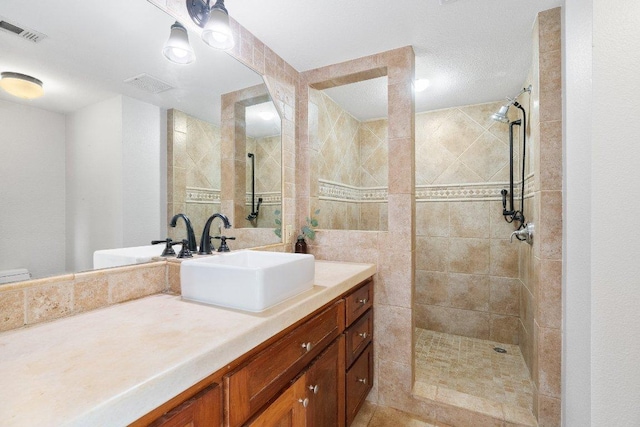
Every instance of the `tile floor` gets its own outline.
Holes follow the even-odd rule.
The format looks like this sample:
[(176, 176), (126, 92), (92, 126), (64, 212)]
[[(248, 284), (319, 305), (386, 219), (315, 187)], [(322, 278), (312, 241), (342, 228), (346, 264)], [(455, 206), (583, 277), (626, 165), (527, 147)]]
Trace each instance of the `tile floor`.
[[(428, 330), (416, 328), (415, 378), (416, 382), (453, 390), (499, 403), (531, 411), (533, 387), (528, 370), (518, 346), (436, 332)], [(493, 350), (494, 346), (506, 349), (507, 353), (499, 353)]]
[(365, 402), (350, 427), (440, 427), (450, 427), (450, 426), (439, 422), (431, 423), (417, 417), (389, 407), (377, 406), (368, 402)]

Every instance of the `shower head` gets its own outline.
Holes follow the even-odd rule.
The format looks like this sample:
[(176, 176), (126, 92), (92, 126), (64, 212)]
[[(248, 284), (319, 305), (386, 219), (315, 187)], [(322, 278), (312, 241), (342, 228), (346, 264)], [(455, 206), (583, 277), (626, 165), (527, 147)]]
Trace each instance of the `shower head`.
[(511, 104), (507, 104), (500, 107), (499, 111), (492, 114), (491, 117), (493, 120), (498, 121), (503, 123), (507, 123), (509, 120), (508, 116), (507, 118), (508, 111), (509, 109)]
[(523, 88), (514, 98), (505, 98), (509, 101), (506, 105), (501, 106), (498, 112), (492, 114), (491, 117), (493, 120), (505, 123), (509, 123), (509, 118), (507, 117), (508, 111), (511, 105), (517, 105), (517, 98), (524, 93), (527, 92), (531, 93), (532, 87), (530, 84), (527, 88)]

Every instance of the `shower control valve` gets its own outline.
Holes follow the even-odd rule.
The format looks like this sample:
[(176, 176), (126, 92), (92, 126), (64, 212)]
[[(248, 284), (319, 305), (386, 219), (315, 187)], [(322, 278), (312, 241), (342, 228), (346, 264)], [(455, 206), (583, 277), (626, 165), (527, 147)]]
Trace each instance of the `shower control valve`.
[(533, 242), (533, 238), (534, 232), (535, 227), (533, 223), (527, 223), (524, 228), (515, 231), (511, 234), (510, 238), (510, 242), (513, 242), (513, 238), (515, 235), (517, 239), (521, 241), (526, 241), (530, 246)]

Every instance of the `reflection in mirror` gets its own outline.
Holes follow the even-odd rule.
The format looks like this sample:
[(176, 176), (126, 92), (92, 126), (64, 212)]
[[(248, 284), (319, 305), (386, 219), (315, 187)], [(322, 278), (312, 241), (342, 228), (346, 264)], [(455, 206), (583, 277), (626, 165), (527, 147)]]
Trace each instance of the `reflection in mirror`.
[[(219, 188), (223, 185), (219, 167), (205, 170), (202, 162), (225, 157), (217, 148), (221, 140), (221, 95), (260, 84), (262, 77), (223, 52), (212, 50), (197, 37), (190, 37), (197, 58), (193, 64), (181, 65), (166, 61), (161, 51), (175, 20), (148, 2), (120, 0), (105, 2), (89, 2), (82, 0), (55, 0), (44, 2), (26, 2), (19, 0), (3, 0), (0, 4), (0, 16), (3, 21), (40, 35), (34, 42), (4, 29), (0, 29), (0, 70), (27, 74), (44, 81), (44, 97), (27, 101), (14, 97), (0, 90), (0, 146), (3, 156), (0, 172), (0, 236), (0, 271), (24, 268), (37, 278), (92, 269), (92, 254), (95, 250), (148, 245), (153, 240), (167, 237), (167, 203), (170, 197), (183, 197), (180, 212), (188, 213), (185, 193), (176, 194), (171, 183), (167, 194), (167, 153), (187, 149), (186, 128), (195, 129), (193, 139), (202, 142), (189, 148), (192, 158), (179, 165), (195, 188)], [(182, 130), (184, 138), (167, 147), (167, 140), (177, 141), (172, 132)], [(183, 239), (186, 235), (180, 222), (176, 238)], [(243, 235), (244, 245), (252, 246), (251, 235)]]
[(387, 77), (373, 79), (322, 90), (310, 88), (309, 115), (309, 130), (311, 149), (311, 211), (321, 210), (318, 216), (319, 229), (387, 230), (387, 191), (388, 171), (387, 114)]
[(247, 202), (245, 212), (245, 227), (266, 228), (275, 228), (276, 212), (281, 209), (282, 182), (281, 175), (282, 166), (281, 141), (281, 124), (279, 115), (272, 101), (268, 101), (245, 107), (245, 118), (247, 122), (246, 137), (247, 168), (246, 173)]

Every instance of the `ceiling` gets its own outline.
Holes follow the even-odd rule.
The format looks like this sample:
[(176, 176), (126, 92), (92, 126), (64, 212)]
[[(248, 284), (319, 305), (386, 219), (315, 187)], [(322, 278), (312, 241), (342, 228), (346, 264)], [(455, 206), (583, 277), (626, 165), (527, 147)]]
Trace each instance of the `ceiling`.
[[(416, 110), (421, 111), (493, 101), (516, 94), (526, 77), (531, 61), (531, 30), (537, 12), (564, 4), (562, 0), (453, 0), (441, 5), (439, 0), (350, 0), (226, 0), (226, 6), (232, 16), (300, 72), (412, 44), (416, 53), (416, 78), (428, 78), (432, 85), (424, 92), (416, 94)], [(160, 106), (179, 108), (198, 117), (210, 120), (220, 113), (210, 100), (220, 94), (240, 89), (256, 82), (256, 75), (224, 53), (211, 50), (192, 34), (191, 41), (197, 56), (196, 63), (186, 66), (168, 63), (160, 53), (173, 20), (145, 0), (49, 0), (45, 2), (26, 2), (22, 0), (1, 0), (0, 15), (48, 36), (37, 45), (0, 31), (0, 71), (15, 71), (33, 75), (45, 82), (46, 97), (29, 102), (36, 106), (64, 113), (120, 93)], [(384, 100), (385, 78), (339, 94), (337, 90), (330, 96), (350, 101), (349, 112), (360, 118), (378, 118), (382, 110), (375, 98)], [(159, 94), (146, 94), (122, 82), (141, 73), (148, 73), (177, 88)], [(13, 99), (0, 93), (0, 99)]]
[[(530, 67), (532, 56), (532, 26), (538, 12), (563, 5), (565, 0), (450, 0), (441, 5), (439, 0), (321, 0), (226, 0), (225, 5), (233, 17), (299, 71), (304, 71), (412, 44), (416, 55), (416, 78), (428, 78), (431, 86), (425, 91), (416, 95), (416, 111), (423, 111), (499, 100), (516, 94), (521, 88)], [(361, 89), (354, 89), (341, 96), (350, 102), (349, 111), (359, 119), (379, 117), (369, 105), (370, 96), (380, 98), (380, 92), (364, 84)]]

